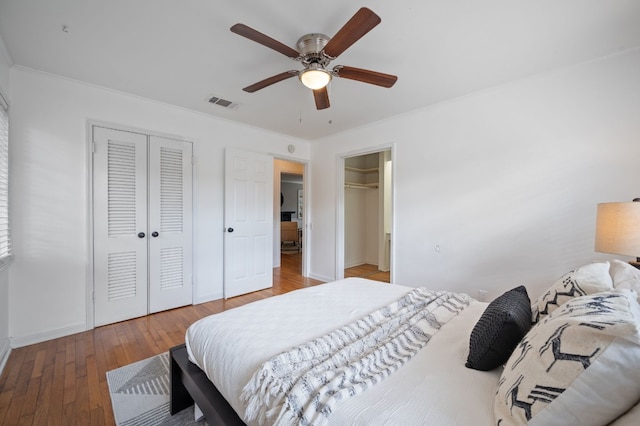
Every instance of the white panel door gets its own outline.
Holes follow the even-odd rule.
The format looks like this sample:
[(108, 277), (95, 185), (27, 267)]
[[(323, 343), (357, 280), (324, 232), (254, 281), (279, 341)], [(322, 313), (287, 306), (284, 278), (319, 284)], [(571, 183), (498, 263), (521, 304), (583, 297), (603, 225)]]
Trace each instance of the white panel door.
[(107, 324), (147, 314), (147, 174), (147, 135), (96, 127), (94, 127), (93, 136), (94, 147), (93, 163), (94, 177), (93, 181), (94, 239), (94, 313), (96, 326)]
[(225, 187), (224, 214), (225, 226), (224, 249), (224, 297), (228, 298), (273, 286), (272, 260), (273, 218), (273, 158), (267, 155), (230, 149), (225, 151)]
[(151, 313), (186, 305), (192, 303), (192, 145), (188, 142), (158, 137), (150, 135), (149, 152), (149, 312)]

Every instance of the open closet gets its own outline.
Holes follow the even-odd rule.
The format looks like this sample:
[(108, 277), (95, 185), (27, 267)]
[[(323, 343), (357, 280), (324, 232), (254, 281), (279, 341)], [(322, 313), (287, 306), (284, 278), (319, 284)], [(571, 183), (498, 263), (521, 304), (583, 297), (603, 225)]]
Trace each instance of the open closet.
[(391, 150), (345, 158), (344, 183), (344, 255), (345, 277), (358, 276), (389, 282), (390, 276), (391, 208)]

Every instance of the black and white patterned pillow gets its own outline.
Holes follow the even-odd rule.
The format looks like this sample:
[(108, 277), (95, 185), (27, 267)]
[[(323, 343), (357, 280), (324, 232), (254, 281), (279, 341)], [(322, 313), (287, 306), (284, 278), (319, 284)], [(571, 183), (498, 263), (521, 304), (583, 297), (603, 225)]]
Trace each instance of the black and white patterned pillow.
[(525, 286), (520, 286), (504, 293), (489, 304), (475, 325), (470, 335), (469, 352), (465, 366), (476, 370), (487, 371), (497, 368), (505, 363), (518, 343), (531, 327), (531, 314), (530, 301)]
[(625, 412), (640, 399), (640, 308), (634, 292), (627, 290), (612, 290), (605, 292), (574, 298), (543, 319), (529, 331), (511, 355), (500, 378), (494, 404), (496, 424), (501, 426), (526, 424), (533, 425), (564, 424), (595, 425), (607, 424)]
[(571, 299), (577, 297), (613, 289), (613, 284), (612, 279), (609, 273), (609, 262), (602, 262), (588, 264), (569, 272), (556, 281), (549, 289), (534, 302), (531, 308), (532, 314), (532, 322), (535, 323)]

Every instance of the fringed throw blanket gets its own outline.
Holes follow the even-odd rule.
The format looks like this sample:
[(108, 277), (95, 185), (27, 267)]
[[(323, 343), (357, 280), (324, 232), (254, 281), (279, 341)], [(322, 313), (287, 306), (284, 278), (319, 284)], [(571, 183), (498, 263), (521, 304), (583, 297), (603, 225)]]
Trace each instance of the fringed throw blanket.
[(265, 362), (243, 389), (241, 397), (246, 406), (246, 419), (264, 424), (289, 425), (323, 425), (338, 401), (362, 392), (391, 374), (413, 357), (445, 323), (462, 311), (471, 301), (470, 296), (441, 291), (434, 292), (418, 287), (396, 301), (326, 335), (282, 353)]

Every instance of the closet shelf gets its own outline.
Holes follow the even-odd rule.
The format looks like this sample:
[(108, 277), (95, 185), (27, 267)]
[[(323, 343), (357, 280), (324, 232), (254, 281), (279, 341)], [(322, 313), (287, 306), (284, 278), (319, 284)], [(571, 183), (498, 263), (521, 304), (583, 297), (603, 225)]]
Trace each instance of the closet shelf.
[(350, 171), (366, 174), (374, 173), (378, 173), (380, 169), (376, 168), (368, 168), (364, 169), (355, 167), (347, 166), (346, 165), (345, 170)]

